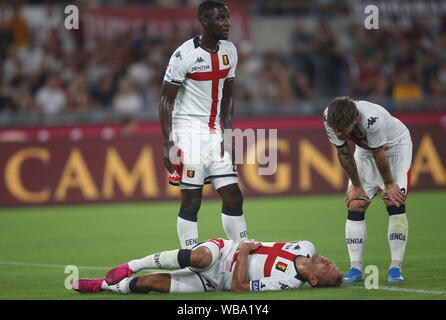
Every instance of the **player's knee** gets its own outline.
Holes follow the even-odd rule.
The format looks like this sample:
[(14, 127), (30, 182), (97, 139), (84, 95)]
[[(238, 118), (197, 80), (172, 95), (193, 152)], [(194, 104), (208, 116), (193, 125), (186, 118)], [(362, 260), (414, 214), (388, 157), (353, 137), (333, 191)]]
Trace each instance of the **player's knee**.
[(192, 250), (190, 258), (191, 265), (192, 267), (201, 268), (206, 268), (211, 265), (213, 257), (213, 256), (209, 248), (202, 246)]
[(192, 198), (184, 199), (181, 202), (181, 208), (187, 211), (192, 213), (196, 213), (199, 211), (201, 204), (201, 198), (200, 198), (190, 197)]
[(368, 208), (369, 204), (370, 203), (364, 200), (353, 200), (355, 201), (351, 201), (348, 207), (348, 210), (351, 211), (363, 212)]
[(243, 205), (243, 195), (240, 189), (237, 184), (235, 184), (227, 187), (224, 191), (222, 190), (221, 194), (224, 207), (231, 208), (241, 208)]
[(169, 292), (170, 286), (170, 275), (163, 273), (153, 273), (155, 274), (150, 274), (140, 277), (136, 283), (137, 288), (138, 292), (145, 293), (149, 291), (165, 292), (165, 293)]
[(243, 204), (243, 197), (241, 196), (239, 197), (234, 198), (224, 201), (223, 202), (224, 207), (231, 208), (242, 208)]

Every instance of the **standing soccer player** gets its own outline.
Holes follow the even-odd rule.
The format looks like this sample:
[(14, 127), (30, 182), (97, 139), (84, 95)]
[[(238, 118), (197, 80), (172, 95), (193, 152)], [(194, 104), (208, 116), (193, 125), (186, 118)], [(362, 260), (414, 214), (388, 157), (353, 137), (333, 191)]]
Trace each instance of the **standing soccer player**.
[[(389, 216), (388, 237), (391, 256), (391, 262), (388, 274), (388, 282), (400, 282), (404, 280), (401, 274), (401, 266), (405, 251), (408, 234), (408, 225), (405, 202), (409, 189), (412, 154), (412, 143), (409, 131), (405, 125), (381, 106), (365, 101), (354, 101), (348, 97), (341, 97), (333, 100), (324, 112), (324, 123), (329, 140), (337, 149), (338, 158), (342, 167), (350, 179), (345, 199), (348, 209), (348, 213), (345, 230), (347, 245), (351, 263), (351, 268), (344, 278), (344, 282), (355, 282), (363, 279), (362, 266), (364, 245), (366, 241), (366, 234), (365, 213), (371, 200), (380, 189)], [(353, 155), (346, 139), (353, 141), (356, 145), (356, 149)]]
[[(168, 64), (161, 91), (161, 101), (159, 107), (159, 113), (164, 143), (164, 164), (169, 172), (169, 183), (180, 186), (181, 194), (181, 206), (177, 221), (177, 231), (182, 249), (191, 248), (198, 243), (197, 215), (202, 201), (202, 188), (205, 183), (211, 183), (222, 199), (222, 223), (228, 238), (236, 242), (247, 238), (246, 225), (242, 210), (243, 196), (239, 187), (237, 171), (229, 152), (224, 150), (223, 135), (220, 120), (224, 129), (232, 129), (233, 107), (233, 86), (237, 61), (237, 50), (231, 42), (227, 41), (230, 27), (230, 13), (226, 5), (220, 1), (210, 0), (201, 3), (198, 9), (198, 16), (202, 29), (202, 34), (187, 41), (174, 51)], [(177, 149), (180, 162), (176, 163), (172, 160), (177, 154)]]

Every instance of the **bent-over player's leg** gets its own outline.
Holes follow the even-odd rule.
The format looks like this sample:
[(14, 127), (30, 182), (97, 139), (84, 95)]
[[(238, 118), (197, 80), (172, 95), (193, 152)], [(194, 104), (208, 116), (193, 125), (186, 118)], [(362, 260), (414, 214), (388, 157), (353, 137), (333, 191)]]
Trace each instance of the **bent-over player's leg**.
[[(247, 229), (242, 207), (243, 207), (243, 195), (237, 183), (234, 183), (217, 188), (216, 189), (220, 196), (222, 200), (222, 224), (225, 231), (229, 239), (237, 243), (244, 239), (247, 239)], [(218, 184), (218, 181), (213, 182)], [(221, 180), (225, 178), (220, 178)]]
[(344, 280), (346, 282), (353, 282), (362, 280), (362, 268), (363, 254), (367, 236), (365, 217), (366, 209), (368, 208), (369, 202), (365, 200), (355, 200), (350, 203), (348, 209), (347, 218), (345, 226), (345, 230), (346, 242), (351, 264), (350, 271), (345, 275)]
[[(388, 282), (400, 282), (404, 280), (401, 274), (401, 268), (408, 237), (408, 222), (406, 214), (406, 203), (403, 204), (398, 207), (394, 205), (388, 200), (383, 197), (389, 217), (389, 220), (387, 236), (391, 255), (391, 262), (389, 267)], [(412, 146), (413, 145), (409, 144), (407, 145), (399, 146), (401, 150), (400, 154), (396, 155), (392, 155), (387, 157), (394, 181), (407, 196), (410, 186), (410, 181)]]
[[(355, 152), (355, 159), (362, 188), (370, 200), (358, 198), (349, 203), (347, 217), (345, 228), (346, 243), (351, 263), (351, 268), (344, 278), (344, 281), (348, 283), (354, 282), (362, 280), (363, 276), (362, 270), (363, 254), (367, 236), (367, 231), (366, 227), (365, 214), (370, 202), (377, 190), (377, 188), (374, 176), (376, 168), (373, 161), (372, 157)], [(349, 181), (349, 186), (351, 185), (351, 181)]]

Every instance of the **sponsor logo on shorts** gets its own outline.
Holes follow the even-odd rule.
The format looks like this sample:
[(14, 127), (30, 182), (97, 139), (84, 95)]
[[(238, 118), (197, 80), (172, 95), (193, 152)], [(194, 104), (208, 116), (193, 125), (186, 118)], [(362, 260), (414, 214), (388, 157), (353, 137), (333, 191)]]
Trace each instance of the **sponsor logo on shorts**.
[(195, 169), (193, 168), (188, 168), (186, 172), (186, 176), (189, 178), (194, 178), (195, 176)]

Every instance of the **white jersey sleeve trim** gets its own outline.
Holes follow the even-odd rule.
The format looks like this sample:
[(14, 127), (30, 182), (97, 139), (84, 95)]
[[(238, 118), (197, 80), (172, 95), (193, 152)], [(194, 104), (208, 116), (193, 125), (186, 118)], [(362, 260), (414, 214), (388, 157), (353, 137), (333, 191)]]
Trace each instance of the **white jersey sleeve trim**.
[(266, 278), (261, 278), (257, 280), (250, 281), (250, 291), (257, 291), (278, 290), (282, 290), (299, 288), (305, 283), (295, 278), (275, 277), (264, 277)]

